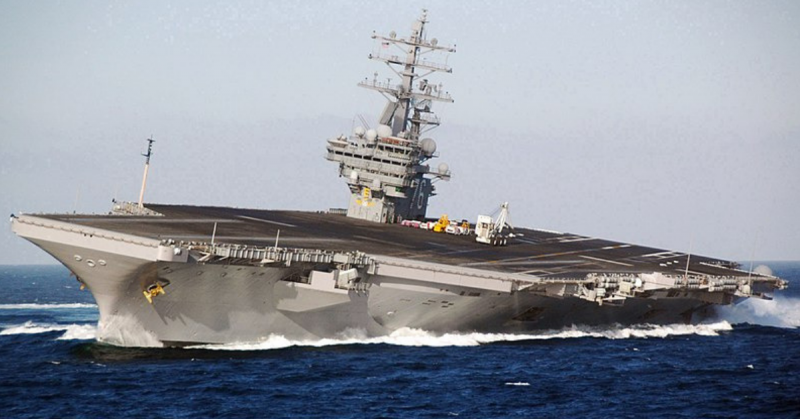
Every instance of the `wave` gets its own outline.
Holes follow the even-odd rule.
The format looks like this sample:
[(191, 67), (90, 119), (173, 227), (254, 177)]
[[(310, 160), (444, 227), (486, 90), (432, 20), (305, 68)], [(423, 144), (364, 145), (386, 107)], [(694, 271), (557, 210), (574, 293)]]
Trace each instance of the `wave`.
[(716, 308), (716, 314), (718, 319), (734, 324), (750, 324), (783, 328), (796, 328), (800, 327), (800, 299), (776, 296), (774, 300), (764, 300), (753, 298), (748, 299), (738, 304), (726, 306), (721, 306)]
[(97, 308), (97, 304), (77, 303), (70, 303), (58, 304), (54, 303), (50, 304), (28, 303), (22, 303), (18, 304), (0, 304), (0, 310), (29, 309), (63, 309), (86, 308)]
[(29, 321), (21, 325), (8, 327), (0, 331), (0, 335), (38, 334), (60, 331), (64, 332), (57, 340), (88, 340), (95, 339), (96, 333), (96, 326), (91, 324), (39, 324)]
[(502, 342), (586, 338), (619, 339), (664, 338), (669, 336), (684, 335), (718, 336), (720, 332), (731, 331), (732, 327), (726, 320), (714, 323), (694, 325), (669, 325), (665, 326), (645, 325), (626, 327), (621, 326), (606, 328), (573, 327), (555, 331), (546, 331), (534, 334), (452, 333), (439, 335), (419, 329), (401, 328), (386, 336), (376, 337), (367, 337), (365, 332), (358, 330), (348, 330), (336, 338), (309, 340), (292, 340), (280, 335), (271, 335), (262, 341), (224, 344), (196, 345), (187, 348), (198, 349), (240, 351), (248, 351), (282, 349), (295, 346), (302, 347), (319, 347), (339, 345), (372, 344), (385, 344), (401, 346), (432, 347), (447, 347), (451, 346), (462, 347)]

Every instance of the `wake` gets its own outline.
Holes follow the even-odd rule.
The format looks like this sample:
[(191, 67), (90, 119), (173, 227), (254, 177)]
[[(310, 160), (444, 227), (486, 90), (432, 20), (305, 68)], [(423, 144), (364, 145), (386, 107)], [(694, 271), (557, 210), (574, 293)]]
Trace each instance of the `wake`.
[[(591, 338), (616, 340), (621, 339), (645, 339), (687, 335), (716, 336), (734, 329), (732, 325), (747, 324), (783, 328), (800, 328), (800, 298), (783, 298), (779, 296), (772, 301), (749, 299), (737, 305), (716, 307), (716, 316), (711, 322), (692, 325), (681, 324), (591, 327), (581, 326), (524, 334), (496, 333), (454, 333), (438, 334), (414, 328), (401, 328), (386, 336), (370, 337), (363, 330), (349, 329), (333, 338), (310, 339), (306, 340), (290, 339), (280, 335), (270, 335), (257, 342), (243, 342), (224, 344), (194, 345), (187, 348), (228, 351), (252, 351), (282, 349), (292, 347), (321, 347), (341, 345), (373, 345), (382, 344), (412, 347), (467, 347), (502, 342), (509, 342)], [(59, 324), (28, 322), (17, 325), (9, 325), (0, 330), (0, 336), (62, 332), (57, 340), (96, 340), (117, 346), (130, 347), (160, 347), (161, 343), (131, 318), (114, 317), (98, 326), (91, 324)], [(23, 309), (73, 309), (96, 308), (94, 304), (75, 303), (71, 304), (0, 304), (0, 310)]]
[(689, 325), (669, 325), (665, 326), (645, 325), (626, 327), (594, 328), (584, 327), (573, 327), (555, 331), (548, 331), (532, 334), (478, 333), (450, 333), (439, 335), (419, 329), (401, 328), (386, 336), (368, 338), (362, 330), (346, 330), (340, 337), (314, 340), (294, 340), (278, 335), (271, 335), (261, 342), (200, 345), (189, 347), (195, 349), (242, 351), (272, 350), (293, 347), (320, 347), (340, 345), (366, 345), (383, 344), (414, 347), (466, 347), (501, 342), (531, 341), (561, 339), (598, 338), (603, 339), (628, 339), (661, 338), (684, 335), (718, 336), (720, 332), (730, 331), (733, 327), (726, 321), (711, 324)]
[(40, 334), (60, 331), (64, 333), (56, 339), (58, 340), (91, 340), (96, 338), (96, 326), (91, 324), (49, 324), (45, 323), (41, 324), (29, 321), (24, 324), (8, 327), (0, 331), (0, 335)]
[(576, 326), (562, 329), (529, 334), (457, 333), (439, 335), (419, 329), (401, 328), (387, 336), (377, 337), (367, 337), (363, 331), (349, 329), (337, 338), (312, 340), (294, 340), (278, 335), (271, 335), (259, 342), (237, 343), (213, 345), (201, 345), (193, 347), (214, 350), (246, 351), (278, 349), (296, 346), (301, 347), (320, 347), (337, 345), (378, 344), (419, 347), (474, 346), (499, 342), (531, 341), (561, 339), (597, 338), (602, 339), (635, 339), (662, 338), (685, 335), (717, 336), (721, 333), (733, 330), (733, 325), (746, 324), (783, 328), (800, 328), (800, 298), (785, 298), (779, 296), (772, 300), (749, 299), (737, 305), (716, 307), (716, 317), (709, 322), (693, 325), (680, 324), (666, 325), (650, 325), (594, 327)]
[(777, 296), (771, 301), (751, 298), (735, 305), (716, 307), (717, 318), (728, 322), (732, 324), (749, 324), (785, 328), (796, 328), (800, 327), (800, 299)]

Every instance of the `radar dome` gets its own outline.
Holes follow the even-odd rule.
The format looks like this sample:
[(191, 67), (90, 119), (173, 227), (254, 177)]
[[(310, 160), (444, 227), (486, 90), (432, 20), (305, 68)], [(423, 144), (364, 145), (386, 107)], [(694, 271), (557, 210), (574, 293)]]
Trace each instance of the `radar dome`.
[(366, 131), (366, 137), (367, 141), (372, 142), (374, 142), (375, 141), (377, 137), (377, 133), (376, 130), (372, 129), (370, 129)]
[(366, 132), (364, 128), (365, 127), (359, 126), (354, 129), (354, 133), (357, 137), (361, 138), (365, 135), (365, 131)]
[(419, 146), (423, 154), (428, 157), (432, 156), (436, 152), (437, 146), (435, 141), (431, 138), (425, 138), (420, 142)]
[(392, 134), (392, 128), (387, 125), (379, 125), (377, 129), (377, 133), (378, 137), (383, 138), (390, 137)]
[(765, 265), (759, 265), (752, 271), (757, 274), (764, 275), (772, 276), (774, 274), (773, 273), (772, 269)]
[(448, 174), (449, 172), (449, 165), (445, 163), (440, 163), (438, 167), (438, 172), (441, 174)]

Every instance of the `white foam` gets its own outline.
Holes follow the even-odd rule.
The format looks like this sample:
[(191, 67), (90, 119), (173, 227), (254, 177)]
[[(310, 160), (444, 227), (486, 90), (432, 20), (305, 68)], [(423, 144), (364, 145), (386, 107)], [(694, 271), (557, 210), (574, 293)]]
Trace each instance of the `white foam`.
[(21, 304), (0, 304), (0, 310), (29, 309), (63, 309), (86, 308), (97, 308), (97, 304), (76, 303), (54, 304), (23, 303)]
[(62, 336), (57, 339), (59, 340), (92, 340), (96, 338), (97, 328), (95, 325), (88, 324), (90, 325), (71, 325)]
[(117, 346), (130, 347), (163, 347), (163, 345), (152, 332), (145, 329), (137, 319), (131, 316), (114, 315), (102, 320), (99, 322), (97, 330), (97, 340), (101, 342)]
[(530, 383), (526, 382), (506, 382), (505, 385), (508, 386), (530, 386)]
[(619, 339), (644, 338), (663, 338), (668, 336), (685, 335), (717, 336), (720, 332), (733, 330), (731, 326), (726, 320), (718, 323), (694, 325), (674, 325), (662, 326), (646, 325), (627, 327), (589, 328), (585, 327), (573, 327), (555, 331), (546, 331), (534, 334), (455, 333), (439, 335), (419, 329), (401, 328), (387, 336), (375, 337), (367, 337), (363, 331), (350, 330), (334, 338), (307, 340), (292, 340), (280, 335), (271, 335), (258, 342), (249, 342), (193, 346), (193, 348), (216, 350), (246, 351), (280, 349), (294, 346), (319, 347), (337, 345), (370, 344), (385, 344), (401, 346), (432, 347), (464, 347), (504, 341), (510, 342), (515, 341), (586, 338)]
[(719, 318), (734, 324), (741, 324), (745, 323), (757, 325), (785, 328), (796, 328), (800, 327), (800, 299), (796, 298), (784, 298), (779, 296), (772, 300), (764, 300), (753, 298), (748, 299), (738, 304), (726, 306), (721, 306), (716, 308), (716, 312)]
[(80, 324), (39, 324), (29, 321), (21, 325), (8, 327), (0, 331), (0, 335), (38, 334), (59, 331), (65, 332), (57, 340), (89, 340), (95, 338), (96, 328), (94, 325)]

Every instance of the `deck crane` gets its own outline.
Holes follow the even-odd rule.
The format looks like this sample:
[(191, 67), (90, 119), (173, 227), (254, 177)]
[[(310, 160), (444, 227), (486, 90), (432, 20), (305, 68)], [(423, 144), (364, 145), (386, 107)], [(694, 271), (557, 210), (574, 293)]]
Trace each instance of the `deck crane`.
[(478, 215), (475, 231), (477, 242), (497, 246), (503, 246), (507, 244), (508, 238), (513, 238), (522, 234), (515, 234), (513, 228), (509, 222), (508, 202), (504, 202), (501, 206), (496, 220), (493, 220), (492, 216), (486, 215)]

